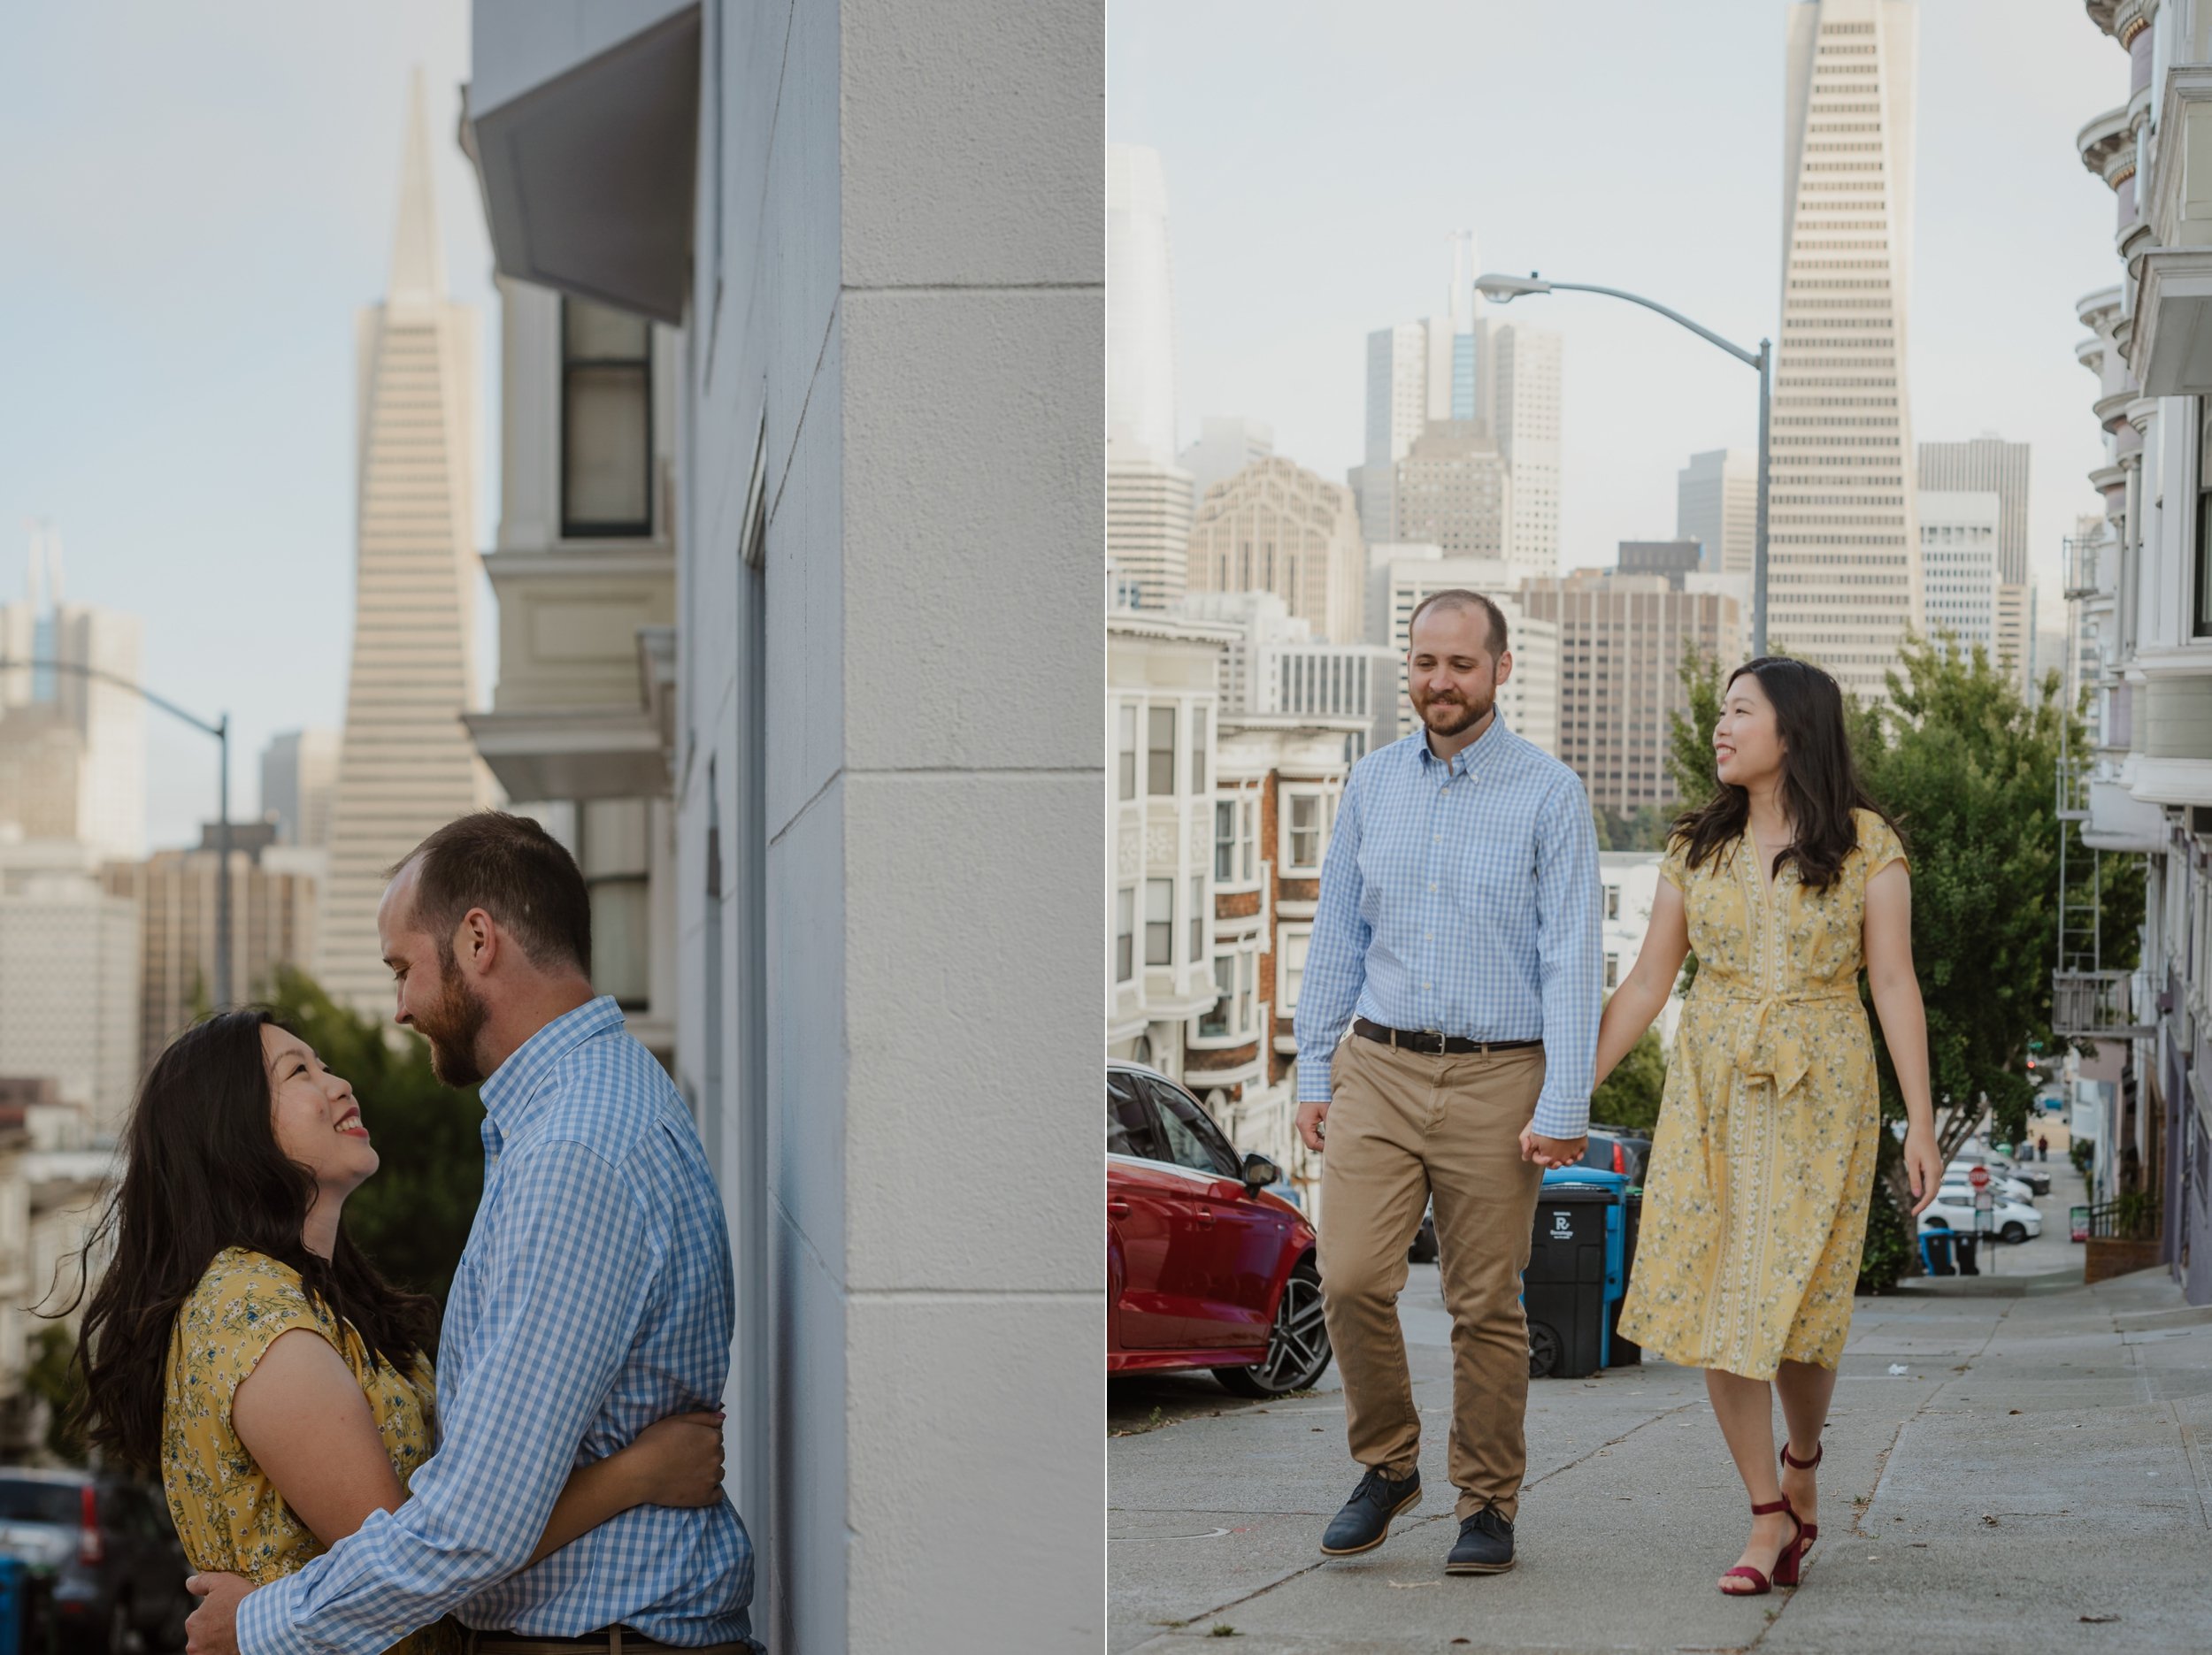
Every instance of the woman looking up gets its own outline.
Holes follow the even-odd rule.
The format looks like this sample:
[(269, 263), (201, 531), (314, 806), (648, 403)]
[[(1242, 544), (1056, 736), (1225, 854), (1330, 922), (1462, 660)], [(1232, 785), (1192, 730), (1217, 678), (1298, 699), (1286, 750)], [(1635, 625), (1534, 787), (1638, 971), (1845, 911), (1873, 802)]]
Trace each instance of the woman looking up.
[[(1909, 871), (1894, 827), (1862, 791), (1848, 747), (1841, 692), (1828, 673), (1791, 658), (1760, 657), (1732, 674), (1713, 738), (1718, 793), (1676, 822), (1647, 933), (1633, 969), (1603, 1011), (1595, 1069), (1601, 1082), (1662, 1010), (1689, 950), (1700, 966), (1680, 1020), (1654, 1139), (1634, 1273), (1619, 1322), (1619, 1334), (1677, 1363), (1705, 1368), (1709, 1398), (1752, 1505), (1752, 1535), (1718, 1590), (1742, 1596), (1798, 1582), (1801, 1560), (1817, 1533), (1816, 1467), (1836, 1368), (1849, 1329), (1881, 1128), (1874, 1053), (1857, 983), (1863, 966), (1909, 1115), (1903, 1156), (1918, 1211), (1935, 1197), (1942, 1175), (1930, 1099), (1924, 1014), (1912, 964)], [(1772, 1414), (1778, 1394), (1786, 1435), (1778, 1454)]]

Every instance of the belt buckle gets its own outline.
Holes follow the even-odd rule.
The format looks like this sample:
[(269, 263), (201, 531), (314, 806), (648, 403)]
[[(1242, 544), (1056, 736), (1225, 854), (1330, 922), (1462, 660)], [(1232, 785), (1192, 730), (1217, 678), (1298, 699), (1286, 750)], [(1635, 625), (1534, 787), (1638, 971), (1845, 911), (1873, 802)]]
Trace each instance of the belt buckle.
[(1445, 1036), (1441, 1031), (1413, 1031), (1412, 1038), (1416, 1043), (1410, 1047), (1417, 1054), (1432, 1055), (1442, 1055), (1445, 1052)]

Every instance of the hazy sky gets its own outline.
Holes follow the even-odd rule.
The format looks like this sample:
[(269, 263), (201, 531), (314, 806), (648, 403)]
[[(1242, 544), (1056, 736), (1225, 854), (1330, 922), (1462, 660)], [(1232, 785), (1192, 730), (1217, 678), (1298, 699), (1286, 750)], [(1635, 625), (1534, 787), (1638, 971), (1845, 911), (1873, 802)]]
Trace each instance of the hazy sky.
[[(274, 730), (342, 722), (350, 632), (353, 544), (354, 312), (381, 296), (389, 261), (409, 69), (426, 68), (448, 270), (455, 296), (483, 307), (485, 432), (496, 430), (495, 311), (478, 190), (452, 140), (467, 59), (467, 0), (393, 0), (335, 6), (232, 0), (11, 6), (0, 24), (0, 595), (21, 595), (30, 517), (51, 518), (63, 540), (69, 595), (144, 617), (146, 684), (202, 716), (234, 716), (233, 811), (253, 814), (260, 747)], [(213, 743), (157, 713), (149, 713), (150, 826), (155, 845), (188, 841), (215, 810)], [(487, 441), (481, 544), (488, 544), (498, 480)]]
[[(1658, 299), (1749, 348), (1777, 330), (1780, 295), (1784, 42), (1790, 0), (1589, 0), (1571, 8), (1495, 0), (1280, 0), (1263, 14), (1236, 0), (1115, 0), (1109, 11), (1109, 135), (1163, 151), (1175, 265), (1180, 424), (1188, 441), (1202, 415), (1243, 414), (1273, 422), (1279, 451), (1338, 481), (1361, 456), (1367, 331), (1443, 310), (1449, 230), (1474, 229), (1485, 268), (1624, 287)], [(2077, 299), (2117, 282), (2112, 193), (2080, 165), (2074, 133), (2127, 96), (2128, 59), (2074, 4), (2046, 0), (1924, 0), (1921, 7), (1915, 257), (1909, 321), (1911, 407), (1916, 440), (1962, 439), (1991, 431), (2032, 444), (2031, 563), (2044, 591), (2039, 623), (2053, 624), (2061, 540), (2097, 501), (2085, 476), (2101, 462), (2092, 376), (2075, 361)], [(1639, 308), (1594, 295), (1518, 300), (1499, 314), (1564, 334), (1562, 535), (1566, 566), (1610, 564), (1618, 540), (1673, 533), (1676, 471), (1693, 450), (1756, 444), (1756, 376), (1694, 336)]]

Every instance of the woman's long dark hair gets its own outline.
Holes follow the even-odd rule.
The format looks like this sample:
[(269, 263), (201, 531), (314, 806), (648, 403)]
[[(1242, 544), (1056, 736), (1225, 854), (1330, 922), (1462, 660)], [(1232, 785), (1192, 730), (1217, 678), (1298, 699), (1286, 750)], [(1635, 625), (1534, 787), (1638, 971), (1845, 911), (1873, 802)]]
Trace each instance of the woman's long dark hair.
[[(1742, 674), (1753, 674), (1774, 709), (1784, 753), (1779, 801), (1794, 830), (1793, 844), (1776, 855), (1772, 870), (1778, 876), (1785, 862), (1795, 864), (1802, 885), (1818, 892), (1834, 882), (1858, 840), (1853, 811), (1863, 808), (1896, 825), (1864, 792), (1851, 754), (1840, 687), (1832, 675), (1807, 663), (1787, 657), (1761, 656), (1731, 672), (1722, 695)], [(1677, 817), (1672, 834), (1685, 842), (1687, 864), (1693, 870), (1747, 834), (1749, 801), (1747, 789), (1723, 782), (1709, 801)]]
[(158, 1470), (165, 1367), (176, 1314), (219, 1252), (234, 1245), (261, 1253), (297, 1270), (311, 1298), (356, 1329), (373, 1356), (404, 1372), (428, 1346), (436, 1313), (432, 1300), (388, 1287), (341, 1229), (327, 1261), (305, 1248), (301, 1235), (318, 1188), (310, 1170), (283, 1155), (275, 1138), (261, 1028), (280, 1022), (265, 1009), (248, 1008), (212, 1015), (180, 1034), (150, 1067), (122, 1137), (122, 1179), (79, 1257), (78, 1301), (83, 1301), (91, 1260), (110, 1254), (85, 1309), (75, 1360), (83, 1383), (79, 1422), (93, 1443), (149, 1474)]

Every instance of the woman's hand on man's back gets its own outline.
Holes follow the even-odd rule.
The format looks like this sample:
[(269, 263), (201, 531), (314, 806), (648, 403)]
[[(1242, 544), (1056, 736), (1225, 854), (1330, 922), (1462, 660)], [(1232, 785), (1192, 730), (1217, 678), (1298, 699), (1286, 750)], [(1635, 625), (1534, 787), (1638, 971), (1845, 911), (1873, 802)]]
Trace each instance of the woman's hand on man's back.
[(639, 1503), (679, 1507), (701, 1507), (713, 1505), (722, 1498), (725, 1470), (724, 1416), (720, 1412), (695, 1412), (670, 1416), (648, 1427), (614, 1458), (623, 1460)]

